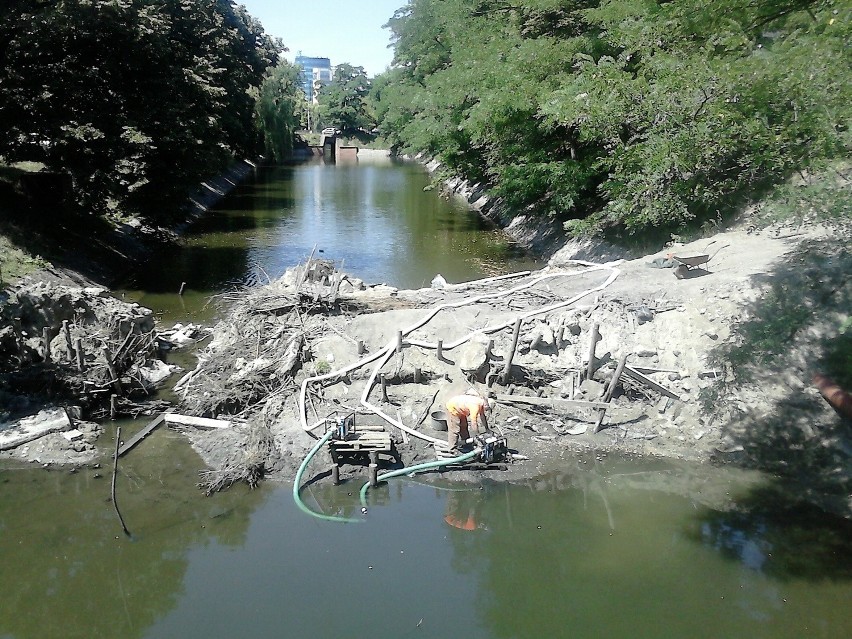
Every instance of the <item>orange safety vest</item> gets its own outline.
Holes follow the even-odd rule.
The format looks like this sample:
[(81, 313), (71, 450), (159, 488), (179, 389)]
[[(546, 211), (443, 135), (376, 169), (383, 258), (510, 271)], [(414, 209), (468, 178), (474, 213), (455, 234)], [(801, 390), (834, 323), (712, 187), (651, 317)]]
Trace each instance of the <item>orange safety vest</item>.
[(446, 405), (448, 411), (453, 415), (457, 417), (469, 417), (471, 421), (475, 423), (479, 415), (484, 412), (488, 405), (486, 400), (480, 397), (472, 395), (459, 395), (450, 399)]

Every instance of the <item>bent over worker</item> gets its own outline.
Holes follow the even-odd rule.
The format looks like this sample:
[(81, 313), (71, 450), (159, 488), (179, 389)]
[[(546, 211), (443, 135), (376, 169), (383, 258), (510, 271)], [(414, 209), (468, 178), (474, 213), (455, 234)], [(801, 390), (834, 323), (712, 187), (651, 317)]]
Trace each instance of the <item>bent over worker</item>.
[(490, 406), (487, 400), (477, 395), (464, 394), (455, 396), (448, 400), (446, 404), (448, 416), (448, 445), (450, 449), (456, 448), (460, 438), (463, 442), (468, 439), (472, 430), (474, 434), (484, 433), (488, 428), (486, 412), (490, 411)]

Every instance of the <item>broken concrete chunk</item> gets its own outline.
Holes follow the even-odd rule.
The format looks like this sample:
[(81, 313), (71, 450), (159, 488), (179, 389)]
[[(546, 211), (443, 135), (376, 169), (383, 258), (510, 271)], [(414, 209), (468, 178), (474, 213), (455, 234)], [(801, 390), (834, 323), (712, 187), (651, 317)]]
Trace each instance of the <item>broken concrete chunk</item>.
[(483, 378), (488, 369), (488, 345), (480, 340), (472, 339), (461, 348), (459, 358), (459, 366), (463, 373), (473, 375), (477, 378)]
[(62, 408), (41, 410), (37, 415), (24, 418), (14, 422), (0, 424), (0, 451), (15, 448), (21, 445), (35, 440), (48, 434), (68, 430), (72, 425), (66, 413)]

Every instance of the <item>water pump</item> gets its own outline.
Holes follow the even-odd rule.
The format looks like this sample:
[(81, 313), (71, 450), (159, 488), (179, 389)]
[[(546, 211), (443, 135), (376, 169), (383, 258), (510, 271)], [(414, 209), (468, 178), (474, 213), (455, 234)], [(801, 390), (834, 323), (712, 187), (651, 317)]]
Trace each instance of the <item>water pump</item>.
[(476, 446), (481, 449), (479, 456), (481, 462), (488, 464), (500, 462), (506, 460), (508, 456), (508, 442), (506, 438), (501, 436), (497, 436), (492, 433), (485, 433), (474, 437), (473, 439)]

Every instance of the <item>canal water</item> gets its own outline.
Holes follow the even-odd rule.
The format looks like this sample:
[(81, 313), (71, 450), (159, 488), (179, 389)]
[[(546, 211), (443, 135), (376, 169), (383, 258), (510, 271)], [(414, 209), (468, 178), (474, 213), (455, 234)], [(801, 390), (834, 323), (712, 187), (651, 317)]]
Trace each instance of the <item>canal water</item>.
[[(418, 164), (387, 159), (342, 165), (316, 163), (260, 169), (256, 178), (241, 186), (193, 227), (179, 250), (166, 252), (128, 279), (122, 291), (127, 297), (157, 311), (165, 319), (185, 320), (187, 316), (207, 322), (214, 311), (209, 304), (210, 296), (241, 286), (263, 283), (311, 256), (333, 260), (339, 267), (370, 284), (386, 283), (399, 288), (427, 287), (438, 273), (451, 283), (539, 267), (503, 233), (469, 210), (459, 198), (444, 199), (429, 188), (429, 177)], [(185, 281), (184, 296), (176, 295)]]
[[(361, 514), (357, 483), (331, 487), (320, 463), (309, 469), (303, 499), (315, 511), (355, 518), (359, 523), (342, 524), (308, 517), (294, 505), (290, 486), (267, 483), (253, 491), (241, 485), (207, 498), (195, 487), (203, 464), (180, 434), (161, 428), (123, 460), (117, 480), (118, 502), (132, 536), (125, 538), (109, 500), (111, 468), (36, 469), (5, 464), (0, 471), (0, 639), (13, 638), (378, 637), (382, 638), (719, 637), (843, 637), (852, 635), (852, 524), (785, 500), (783, 486), (774, 479), (747, 472), (669, 462), (565, 454), (564, 469), (519, 485), (504, 484), (498, 476), (477, 486), (459, 485), (447, 472), (432, 486), (417, 478), (396, 479), (370, 492), (368, 512)], [(182, 304), (201, 318), (206, 297), (234, 285), (275, 275), (317, 247), (367, 280), (418, 287), (438, 272), (455, 281), (516, 266), (505, 242), (474, 219), (454, 220), (453, 205), (424, 190), (426, 177), (413, 165), (336, 167), (311, 165), (267, 171), (226, 201), (215, 216), (221, 224), (205, 221), (182, 250), (165, 257), (124, 293), (179, 319)], [(354, 228), (375, 229), (346, 240), (340, 228), (349, 217), (369, 218)], [(404, 267), (405, 256), (428, 258), (435, 250), (439, 261)], [(113, 445), (110, 425), (100, 443), (107, 458)], [(422, 207), (433, 222), (420, 221), (406, 203)], [(395, 266), (382, 263), (391, 247), (401, 255)], [(183, 280), (192, 292), (176, 302), (175, 292)], [(423, 227), (389, 229), (401, 218)], [(361, 211), (369, 202), (384, 202), (382, 211)]]

